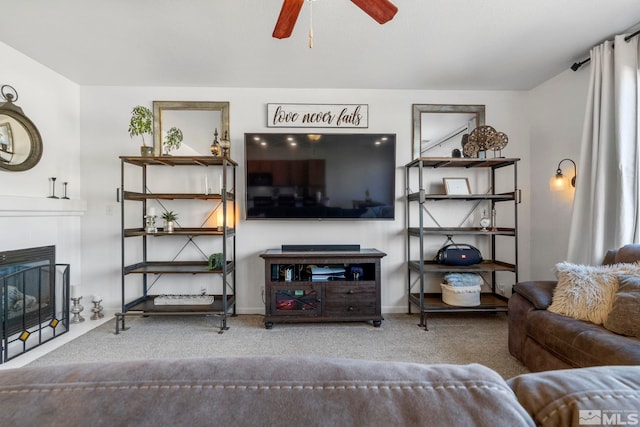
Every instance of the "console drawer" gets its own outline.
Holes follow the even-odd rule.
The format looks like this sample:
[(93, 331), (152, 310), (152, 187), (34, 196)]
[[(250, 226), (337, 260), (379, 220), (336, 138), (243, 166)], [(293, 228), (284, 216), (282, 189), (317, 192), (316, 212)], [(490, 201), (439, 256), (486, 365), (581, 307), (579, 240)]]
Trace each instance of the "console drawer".
[(325, 291), (325, 315), (332, 315), (347, 316), (351, 315), (358, 316), (365, 314), (376, 314), (378, 304), (377, 304), (375, 284), (360, 284), (356, 285), (334, 285), (326, 286)]

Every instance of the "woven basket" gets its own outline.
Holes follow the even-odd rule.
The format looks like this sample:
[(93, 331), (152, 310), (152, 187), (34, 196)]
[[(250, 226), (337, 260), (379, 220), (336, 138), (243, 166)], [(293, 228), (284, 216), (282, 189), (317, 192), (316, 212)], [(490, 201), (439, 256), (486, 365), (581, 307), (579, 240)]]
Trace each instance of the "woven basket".
[(463, 307), (471, 307), (480, 305), (480, 295), (481, 287), (477, 286), (455, 287), (444, 284), (441, 284), (443, 302), (449, 305)]

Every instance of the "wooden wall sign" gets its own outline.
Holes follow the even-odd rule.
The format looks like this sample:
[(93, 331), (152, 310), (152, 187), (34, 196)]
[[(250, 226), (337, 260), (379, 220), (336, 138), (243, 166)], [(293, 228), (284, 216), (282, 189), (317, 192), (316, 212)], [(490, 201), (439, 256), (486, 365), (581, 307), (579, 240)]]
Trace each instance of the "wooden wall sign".
[(267, 104), (267, 127), (312, 128), (368, 128), (368, 104)]

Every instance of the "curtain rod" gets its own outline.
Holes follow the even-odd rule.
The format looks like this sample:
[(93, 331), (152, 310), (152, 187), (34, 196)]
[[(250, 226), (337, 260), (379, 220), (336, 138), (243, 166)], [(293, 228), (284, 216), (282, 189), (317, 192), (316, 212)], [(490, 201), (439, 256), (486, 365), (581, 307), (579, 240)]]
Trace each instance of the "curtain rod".
[[(576, 71), (583, 65), (589, 62), (591, 58), (590, 57), (580, 62), (576, 62), (569, 67), (575, 72)], [(625, 37), (624, 40), (627, 42), (634, 37), (640, 34), (640, 30), (639, 30)]]

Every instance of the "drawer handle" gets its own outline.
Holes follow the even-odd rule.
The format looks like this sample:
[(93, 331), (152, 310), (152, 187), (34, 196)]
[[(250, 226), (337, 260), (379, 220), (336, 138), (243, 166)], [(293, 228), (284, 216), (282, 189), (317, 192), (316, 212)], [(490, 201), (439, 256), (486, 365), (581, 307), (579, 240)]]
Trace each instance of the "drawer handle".
[(348, 309), (349, 312), (351, 312), (355, 311), (355, 307), (351, 306), (349, 306)]
[(354, 294), (355, 293), (353, 289), (350, 289), (348, 292), (348, 294)]

